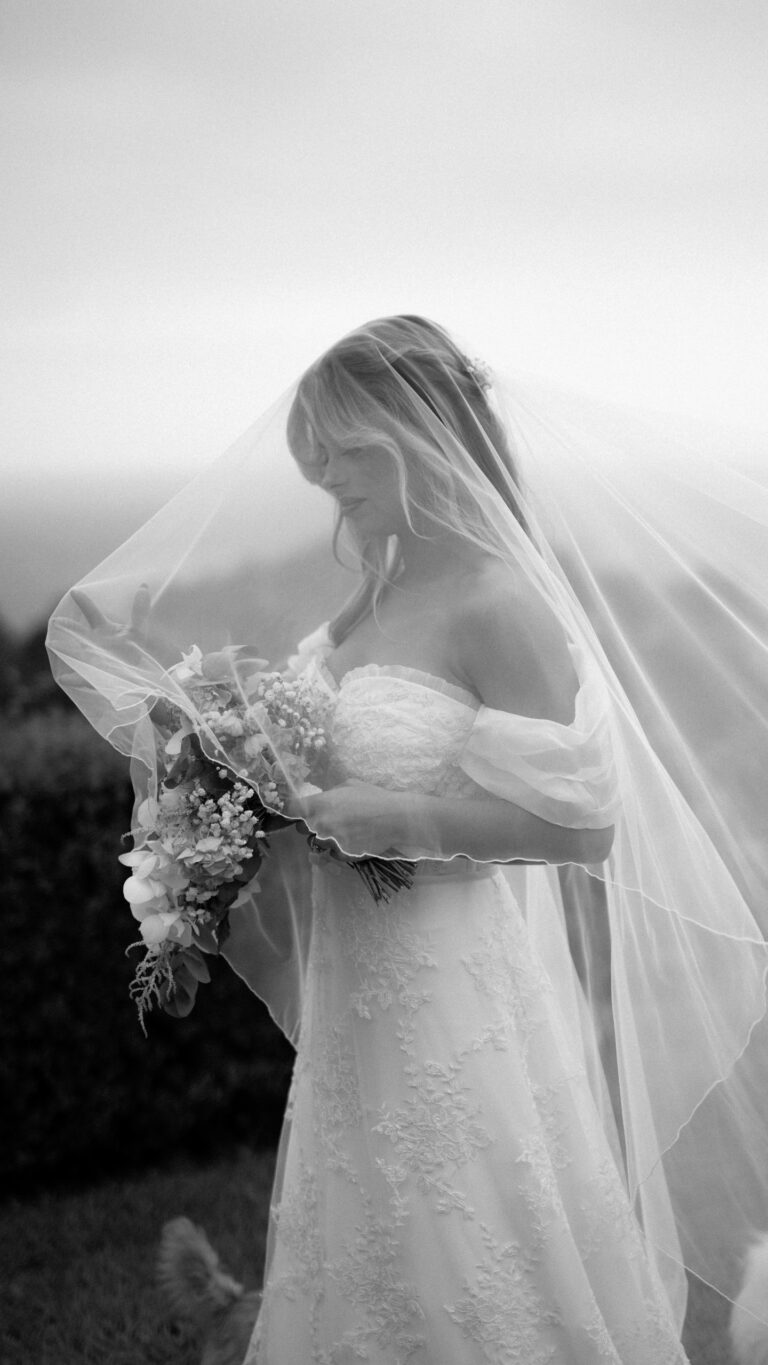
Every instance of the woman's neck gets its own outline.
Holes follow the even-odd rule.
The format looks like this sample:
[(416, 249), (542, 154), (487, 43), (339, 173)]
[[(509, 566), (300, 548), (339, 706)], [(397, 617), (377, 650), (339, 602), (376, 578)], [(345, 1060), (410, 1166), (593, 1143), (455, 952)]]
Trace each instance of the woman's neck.
[(426, 588), (460, 572), (476, 567), (488, 557), (482, 549), (454, 534), (447, 532), (431, 538), (422, 537), (409, 533), (399, 538), (402, 568), (396, 580), (398, 587), (416, 590)]

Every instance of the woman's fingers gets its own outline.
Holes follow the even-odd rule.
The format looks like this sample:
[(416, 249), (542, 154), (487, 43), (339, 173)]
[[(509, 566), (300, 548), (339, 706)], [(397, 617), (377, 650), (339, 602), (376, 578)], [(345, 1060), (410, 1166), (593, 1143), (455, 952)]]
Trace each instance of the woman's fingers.
[[(339, 856), (361, 856), (384, 838), (385, 830), (381, 828), (381, 809), (384, 798), (389, 801), (391, 794), (380, 792), (366, 783), (351, 779), (327, 791), (301, 797), (294, 796), (285, 813), (302, 821), (315, 837), (318, 845)], [(393, 842), (387, 835), (386, 844)]]
[(147, 625), (152, 603), (149, 585), (142, 583), (134, 596), (131, 608), (130, 621), (127, 627), (109, 619), (82, 589), (76, 588), (71, 590), (71, 595), (92, 631), (118, 638), (127, 638), (139, 643), (144, 643), (147, 633)]
[(85, 592), (74, 587), (71, 591), (71, 597), (82, 613), (91, 629), (97, 630), (112, 626), (112, 624)]
[(152, 604), (150, 590), (146, 583), (141, 583), (134, 597), (131, 610), (130, 629), (132, 635), (138, 639), (143, 639), (146, 634), (147, 623)]
[(322, 826), (322, 819), (318, 820), (307, 807), (311, 804), (311, 798), (305, 799), (293, 798), (285, 808), (284, 813), (297, 821), (296, 828), (301, 834), (312, 837), (314, 847), (319, 851), (329, 852), (335, 854), (340, 852), (339, 847), (335, 840), (318, 831), (318, 825)]
[(328, 853), (336, 857), (343, 856), (341, 849), (336, 840), (327, 838), (322, 839), (315, 835), (314, 837), (314, 846), (318, 851)]
[(302, 826), (311, 833), (319, 843), (331, 843), (334, 830), (334, 822), (332, 813), (327, 810), (328, 803), (324, 794), (319, 797), (293, 797), (286, 808), (285, 813), (300, 820)]

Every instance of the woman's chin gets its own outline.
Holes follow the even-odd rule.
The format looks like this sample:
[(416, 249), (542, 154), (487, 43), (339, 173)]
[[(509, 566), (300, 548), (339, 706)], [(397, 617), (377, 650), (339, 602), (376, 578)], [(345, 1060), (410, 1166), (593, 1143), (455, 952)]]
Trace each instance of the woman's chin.
[(388, 520), (377, 515), (373, 512), (362, 508), (352, 513), (345, 514), (345, 522), (357, 537), (365, 540), (369, 540), (376, 536), (389, 536), (397, 533), (397, 529)]

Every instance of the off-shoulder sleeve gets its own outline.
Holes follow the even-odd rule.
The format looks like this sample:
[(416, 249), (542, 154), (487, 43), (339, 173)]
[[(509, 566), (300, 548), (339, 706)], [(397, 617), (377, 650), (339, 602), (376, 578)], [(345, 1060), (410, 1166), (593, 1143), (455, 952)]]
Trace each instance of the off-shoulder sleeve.
[(574, 721), (567, 725), (518, 715), (481, 706), (459, 761), (462, 768), (477, 784), (493, 794), (510, 801), (553, 824), (573, 828), (603, 828), (613, 823), (619, 804), (619, 786), (611, 735), (609, 705), (600, 676), (589, 674), (583, 678), (576, 697)]

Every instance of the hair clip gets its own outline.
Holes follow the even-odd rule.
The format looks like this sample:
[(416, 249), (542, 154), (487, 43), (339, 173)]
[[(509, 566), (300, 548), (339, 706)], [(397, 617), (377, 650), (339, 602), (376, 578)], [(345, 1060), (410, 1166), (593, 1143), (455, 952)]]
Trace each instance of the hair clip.
[(482, 359), (476, 358), (465, 358), (465, 364), (467, 373), (480, 389), (485, 392), (491, 388), (493, 383), (493, 377), (491, 369)]

